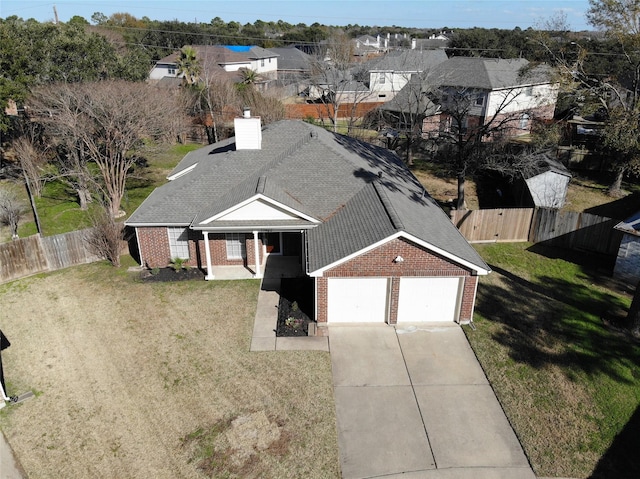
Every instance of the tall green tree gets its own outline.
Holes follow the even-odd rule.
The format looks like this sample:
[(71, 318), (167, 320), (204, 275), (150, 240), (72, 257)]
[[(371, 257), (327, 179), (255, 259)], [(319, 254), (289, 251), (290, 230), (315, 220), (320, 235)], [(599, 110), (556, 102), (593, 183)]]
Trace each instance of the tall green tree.
[(177, 75), (183, 75), (184, 81), (189, 85), (194, 85), (198, 83), (200, 74), (202, 71), (202, 66), (198, 58), (196, 49), (191, 46), (185, 46), (180, 50), (180, 54), (176, 63), (177, 67)]

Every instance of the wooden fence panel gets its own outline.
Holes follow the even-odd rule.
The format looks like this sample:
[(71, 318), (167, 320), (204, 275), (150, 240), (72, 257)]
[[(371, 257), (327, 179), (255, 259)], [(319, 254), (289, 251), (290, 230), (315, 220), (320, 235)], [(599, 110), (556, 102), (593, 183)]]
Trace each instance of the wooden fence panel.
[(535, 214), (531, 229), (530, 241), (537, 243), (544, 242), (553, 246), (594, 252), (611, 255), (616, 255), (622, 238), (622, 233), (612, 228), (620, 221), (613, 219), (587, 213), (561, 211), (550, 209), (538, 209)]
[(75, 265), (87, 263), (100, 260), (100, 258), (88, 250), (87, 245), (84, 238), (89, 230), (81, 230), (53, 236), (42, 238), (43, 248), (49, 263), (50, 270), (55, 270), (64, 268)]
[[(84, 239), (89, 229), (46, 237), (40, 237), (36, 235), (2, 244), (0, 244), (0, 282), (10, 281), (41, 272), (53, 271), (72, 266), (101, 260), (102, 258), (90, 252)], [(123, 252), (126, 248), (126, 243), (124, 243)]]
[(40, 238), (37, 236), (32, 236), (27, 238), (23, 238), (0, 245), (0, 282), (10, 281), (22, 277), (48, 270), (48, 265), (46, 257), (41, 247)]
[(512, 209), (457, 210), (451, 211), (451, 216), (454, 223), (469, 242), (507, 242), (528, 241), (529, 231), (534, 210), (530, 208), (514, 208)]

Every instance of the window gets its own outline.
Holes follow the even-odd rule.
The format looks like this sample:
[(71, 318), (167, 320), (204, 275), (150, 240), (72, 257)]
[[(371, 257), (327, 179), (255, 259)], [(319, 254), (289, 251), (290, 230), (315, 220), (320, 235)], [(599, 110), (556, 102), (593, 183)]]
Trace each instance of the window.
[(522, 129), (524, 130), (528, 128), (529, 124), (530, 116), (526, 113), (525, 113), (521, 116), (520, 121), (520, 129)]
[(170, 248), (170, 259), (174, 258), (189, 259), (188, 228), (167, 228)]
[(227, 259), (242, 259), (246, 257), (246, 253), (245, 234), (232, 233), (230, 234), (226, 234), (226, 243)]
[(176, 73), (176, 67), (171, 65), (169, 65), (168, 68), (168, 74), (171, 75), (175, 75)]
[(476, 105), (478, 106), (482, 106), (484, 103), (484, 97), (482, 95), (478, 95), (476, 99)]
[(383, 75), (379, 76), (378, 83), (381, 84), (385, 84), (386, 82), (386, 77), (383, 73)]
[(265, 66), (265, 62), (264, 59), (261, 59), (261, 66), (263, 67)]

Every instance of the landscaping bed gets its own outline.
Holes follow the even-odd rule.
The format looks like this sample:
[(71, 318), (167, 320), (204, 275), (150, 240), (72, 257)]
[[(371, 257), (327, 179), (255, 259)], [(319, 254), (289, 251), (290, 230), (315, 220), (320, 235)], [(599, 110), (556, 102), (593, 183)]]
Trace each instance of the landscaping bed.
[(184, 268), (177, 270), (168, 266), (167, 268), (160, 268), (142, 271), (141, 278), (144, 282), (166, 282), (192, 280), (204, 280), (204, 272), (197, 268)]
[(313, 289), (313, 280), (310, 278), (283, 278), (281, 282), (280, 299), (278, 307), (278, 318), (276, 332), (276, 336), (280, 337), (293, 336), (308, 336), (308, 331), (309, 323), (314, 322), (313, 315), (314, 304)]

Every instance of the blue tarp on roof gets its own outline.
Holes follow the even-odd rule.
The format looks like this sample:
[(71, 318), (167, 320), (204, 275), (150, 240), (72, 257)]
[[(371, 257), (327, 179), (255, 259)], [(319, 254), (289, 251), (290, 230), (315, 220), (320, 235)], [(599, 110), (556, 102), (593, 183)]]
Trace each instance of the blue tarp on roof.
[(235, 52), (248, 52), (252, 47), (253, 46), (235, 45), (225, 45), (225, 48)]

